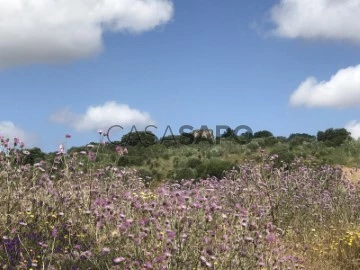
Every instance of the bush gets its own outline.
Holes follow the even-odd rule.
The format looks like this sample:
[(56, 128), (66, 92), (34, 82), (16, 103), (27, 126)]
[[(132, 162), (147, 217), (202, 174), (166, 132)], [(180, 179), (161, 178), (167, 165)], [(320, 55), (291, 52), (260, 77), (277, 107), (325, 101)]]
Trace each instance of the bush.
[(234, 164), (228, 161), (217, 159), (211, 159), (206, 162), (200, 165), (198, 171), (199, 176), (203, 178), (210, 176), (210, 177), (214, 176), (220, 179), (225, 175), (224, 172), (225, 171), (232, 169), (233, 165)]
[(253, 136), (253, 138), (261, 138), (270, 137), (274, 135), (269, 131), (265, 130), (264, 130), (256, 132), (255, 132)]
[(138, 174), (140, 175), (138, 176), (144, 179), (147, 177), (152, 177), (153, 175), (154, 174), (150, 171), (146, 169), (139, 169)]
[(188, 167), (193, 169), (199, 166), (202, 162), (200, 159), (196, 158), (192, 158), (188, 160), (187, 165)]
[(345, 128), (336, 129), (330, 128), (323, 132), (324, 131), (319, 131), (317, 134), (317, 139), (318, 141), (322, 141), (324, 142), (326, 146), (330, 146), (335, 147), (339, 146), (345, 142), (349, 140), (352, 140), (351, 135), (350, 131), (349, 133)]
[(253, 141), (251, 142), (247, 145), (248, 150), (249, 148), (250, 150), (255, 152), (256, 151), (260, 148), (260, 146), (258, 142)]
[(264, 138), (265, 147), (266, 146), (273, 146), (279, 142), (279, 141), (276, 137), (272, 136), (271, 136)]
[(190, 168), (182, 168), (184, 169), (179, 169), (175, 171), (174, 179), (178, 180), (185, 179), (191, 179), (195, 178), (196, 174), (194, 170)]
[(294, 153), (290, 151), (287, 145), (278, 145), (274, 150), (270, 152), (270, 156), (271, 155), (277, 154), (278, 156), (274, 163), (274, 167), (278, 168), (282, 167), (284, 163), (289, 165), (290, 164), (294, 161), (295, 157)]
[(125, 156), (120, 157), (117, 164), (120, 166), (132, 166), (130, 165), (138, 166), (142, 166), (144, 162), (144, 157), (137, 155), (133, 156), (129, 155)]

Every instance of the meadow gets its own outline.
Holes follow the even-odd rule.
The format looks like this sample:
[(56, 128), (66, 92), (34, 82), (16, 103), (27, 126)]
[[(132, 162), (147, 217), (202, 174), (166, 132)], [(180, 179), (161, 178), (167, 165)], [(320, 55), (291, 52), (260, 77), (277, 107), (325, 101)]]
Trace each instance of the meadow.
[(267, 153), (256, 149), (251, 152), (257, 157), (256, 161), (243, 162), (226, 171), (222, 177), (209, 177), (158, 182), (148, 186), (148, 179), (136, 169), (121, 165), (120, 161), (132, 151), (120, 146), (111, 146), (117, 158), (112, 164), (104, 163), (100, 166), (96, 162), (100, 157), (102, 144), (90, 145), (80, 151), (68, 151), (61, 147), (50, 162), (43, 160), (32, 164), (25, 162), (30, 153), (16, 140), (1, 138), (0, 171), (0, 266), (4, 269), (186, 269), (326, 269), (360, 269), (360, 187), (354, 179), (350, 179), (341, 166), (321, 164), (311, 165), (296, 157), (291, 163), (286, 163), (275, 153)]

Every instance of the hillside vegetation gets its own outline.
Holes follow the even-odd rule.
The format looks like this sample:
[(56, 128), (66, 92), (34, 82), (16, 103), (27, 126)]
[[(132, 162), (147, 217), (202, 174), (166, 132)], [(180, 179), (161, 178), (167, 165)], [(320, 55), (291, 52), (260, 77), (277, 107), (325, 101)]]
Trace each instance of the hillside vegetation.
[[(274, 166), (279, 168), (283, 163), (290, 164), (299, 158), (306, 166), (339, 165), (350, 168), (358, 168), (360, 164), (360, 141), (352, 139), (349, 133), (344, 129), (329, 129), (325, 131), (319, 131), (317, 136), (305, 134), (292, 134), (288, 137), (277, 137), (268, 131), (261, 131), (253, 133), (249, 139), (244, 134), (235, 140), (229, 129), (217, 141), (201, 140), (187, 144), (186, 138), (179, 136), (159, 138), (156, 142), (156, 138), (142, 132), (138, 134), (130, 133), (124, 136), (121, 141), (110, 144), (105, 136), (98, 142), (90, 143), (91, 149), (87, 146), (68, 148), (68, 155), (78, 154), (84, 161), (91, 151), (96, 158), (93, 163), (100, 167), (116, 164), (118, 166), (128, 167), (138, 170), (141, 177), (153, 183), (157, 183), (166, 180), (174, 181), (184, 179), (199, 179), (213, 176), (220, 178), (224, 177), (224, 172), (244, 163), (251, 162), (258, 163), (262, 162), (263, 158), (274, 154), (278, 157)], [(47, 154), (43, 153), (39, 148), (29, 149), (30, 154), (25, 161), (31, 164), (44, 160), (51, 161), (56, 157), (56, 152)], [(127, 154), (119, 157), (115, 151), (116, 147), (121, 145), (127, 148)], [(87, 153), (83, 156), (79, 153)]]
[[(296, 141), (268, 136), (254, 139), (248, 144), (235, 143), (229, 138), (217, 146), (205, 142), (193, 145), (168, 146), (157, 144), (147, 147), (136, 144), (128, 147), (95, 143), (67, 150), (62, 145), (57, 153), (44, 154), (38, 149), (24, 150), (23, 146), (2, 137), (1, 146), (6, 151), (0, 152), (0, 268), (5, 269), (162, 269), (197, 269), (202, 270), (247, 269), (270, 270), (275, 269), (354, 270), (360, 268), (360, 186), (348, 179), (340, 166), (320, 165), (325, 162), (342, 162), (348, 164), (357, 164), (360, 143), (347, 138), (338, 145), (327, 145), (327, 141), (319, 141), (312, 138)], [(150, 179), (149, 173), (159, 179)]]

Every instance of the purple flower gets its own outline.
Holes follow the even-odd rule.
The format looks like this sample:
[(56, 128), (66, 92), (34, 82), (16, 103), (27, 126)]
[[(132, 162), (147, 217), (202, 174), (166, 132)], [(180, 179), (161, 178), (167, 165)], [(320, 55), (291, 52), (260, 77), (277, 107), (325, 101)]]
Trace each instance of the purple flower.
[(81, 252), (80, 257), (80, 258), (84, 259), (88, 259), (92, 256), (92, 252), (88, 250), (87, 251)]
[(253, 242), (255, 240), (251, 237), (245, 237), (245, 240), (249, 242)]
[(113, 262), (116, 264), (120, 263), (126, 260), (125, 259), (124, 257), (118, 257), (114, 259), (113, 258)]
[(128, 153), (128, 151), (126, 147), (123, 147), (119, 145), (115, 147), (116, 152), (120, 155), (123, 155)]
[(267, 243), (274, 243), (276, 240), (276, 235), (275, 237), (274, 233), (268, 233), (265, 239)]
[(14, 146), (18, 146), (16, 145), (21, 141), (19, 139), (15, 137), (14, 140)]
[(51, 232), (52, 237), (56, 237), (57, 235), (58, 230), (55, 228), (53, 228)]
[(166, 230), (167, 236), (170, 240), (174, 240), (175, 236), (175, 232), (170, 230), (168, 230), (167, 232)]
[(151, 262), (147, 261), (145, 264), (145, 267), (151, 269), (152, 267), (152, 266)]
[(110, 252), (110, 248), (106, 247), (102, 248), (102, 253), (105, 254), (111, 253)]
[(89, 155), (88, 155), (90, 160), (93, 161), (94, 161), (96, 157), (95, 152), (91, 151), (89, 151)]

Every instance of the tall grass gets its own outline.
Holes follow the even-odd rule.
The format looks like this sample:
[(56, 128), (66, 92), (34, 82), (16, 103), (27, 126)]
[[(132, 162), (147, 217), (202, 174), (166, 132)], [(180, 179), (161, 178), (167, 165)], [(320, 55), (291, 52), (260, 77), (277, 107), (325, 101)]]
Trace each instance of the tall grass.
[[(276, 155), (268, 156), (264, 153), (259, 157), (260, 163), (247, 163), (229, 170), (223, 179), (210, 178), (199, 181), (183, 180), (176, 184), (164, 182), (153, 188), (147, 188), (144, 181), (135, 170), (118, 166), (118, 162), (103, 167), (93, 166), (101, 150), (89, 147), (85, 152), (69, 155), (64, 151), (59, 153), (53, 162), (41, 162), (32, 166), (22, 164), (21, 160), (28, 153), (13, 146), (5, 153), (0, 153), (0, 267), (11, 269), (261, 269), (358, 269), (360, 238), (359, 218), (360, 214), (360, 194), (358, 185), (345, 179), (340, 168), (331, 166), (307, 167), (298, 160), (278, 168), (274, 166), (279, 161)], [(123, 149), (117, 149), (119, 155), (125, 154)]]

